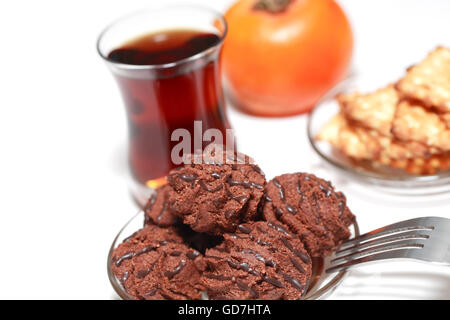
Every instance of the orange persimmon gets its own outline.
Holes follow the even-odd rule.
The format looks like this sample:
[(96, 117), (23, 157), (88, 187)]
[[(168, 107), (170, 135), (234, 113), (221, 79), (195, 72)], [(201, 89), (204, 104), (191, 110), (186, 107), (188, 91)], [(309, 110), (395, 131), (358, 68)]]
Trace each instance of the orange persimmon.
[(262, 116), (286, 116), (309, 111), (324, 94), (345, 76), (351, 59), (353, 47), (353, 37), (350, 23), (339, 5), (334, 0), (240, 0), (229, 9), (225, 15), (229, 28), (228, 36), (225, 41), (222, 56), (223, 69), (226, 77), (227, 90), (234, 104), (245, 112)]

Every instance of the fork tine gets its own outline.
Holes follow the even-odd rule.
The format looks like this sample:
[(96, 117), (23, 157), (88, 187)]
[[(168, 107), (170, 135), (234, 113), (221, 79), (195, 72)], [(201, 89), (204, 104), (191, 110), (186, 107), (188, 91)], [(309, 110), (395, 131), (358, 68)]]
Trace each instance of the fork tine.
[(401, 222), (392, 224), (372, 231), (355, 238), (349, 240), (345, 242), (341, 245), (341, 249), (344, 249), (353, 245), (367, 241), (377, 238), (394, 234), (402, 233), (415, 230), (433, 230), (435, 226), (425, 225), (425, 218), (417, 218), (415, 219), (408, 220)]
[[(336, 272), (347, 269), (353, 266), (370, 262), (386, 260), (390, 259), (403, 258), (399, 253), (397, 249), (396, 251), (392, 251), (384, 252), (379, 253), (345, 262), (342, 263), (329, 268), (324, 272), (329, 273), (331, 273)], [(402, 250), (406, 252), (411, 249), (407, 248), (399, 249), (400, 250)]]
[(392, 251), (397, 250), (411, 248), (419, 249), (423, 248), (426, 239), (418, 240), (415, 239), (411, 240), (403, 240), (396, 242), (393, 244), (383, 244), (375, 247), (371, 247), (361, 250), (356, 251), (351, 253), (331, 260), (330, 263), (335, 264), (342, 260), (347, 261), (358, 259), (362, 257), (373, 255), (382, 252)]
[(350, 253), (354, 253), (365, 249), (378, 247), (378, 246), (397, 242), (399, 241), (417, 239), (429, 239), (431, 230), (411, 230), (406, 232), (398, 234), (389, 235), (371, 240), (361, 243), (357, 243), (353, 246), (347, 247), (344, 249), (339, 248), (335, 253), (335, 257), (341, 257)]

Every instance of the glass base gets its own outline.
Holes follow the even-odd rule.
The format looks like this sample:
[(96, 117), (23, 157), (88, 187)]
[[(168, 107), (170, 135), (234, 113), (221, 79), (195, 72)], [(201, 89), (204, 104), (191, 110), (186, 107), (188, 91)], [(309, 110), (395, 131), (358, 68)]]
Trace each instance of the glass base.
[(140, 183), (136, 181), (131, 177), (129, 179), (129, 188), (132, 196), (136, 203), (140, 208), (144, 208), (148, 200), (159, 186), (166, 184), (167, 182), (166, 178), (164, 177), (152, 180), (148, 180), (145, 185)]

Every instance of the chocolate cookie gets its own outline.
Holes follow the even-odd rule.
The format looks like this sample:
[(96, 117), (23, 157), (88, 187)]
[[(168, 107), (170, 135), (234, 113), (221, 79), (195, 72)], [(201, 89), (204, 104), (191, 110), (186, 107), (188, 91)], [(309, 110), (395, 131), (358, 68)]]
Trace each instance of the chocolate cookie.
[(324, 256), (329, 254), (344, 240), (349, 238), (350, 234), (348, 227), (355, 222), (355, 218), (347, 206), (345, 196), (340, 192), (336, 192), (330, 182), (321, 179), (311, 174), (301, 173), (285, 174), (275, 178), (268, 183), (265, 190), (266, 194), (263, 212), (265, 220), (272, 222), (281, 222), (287, 225), (290, 231), (299, 236), (311, 256)]
[(169, 185), (163, 185), (156, 189), (156, 192), (152, 194), (145, 207), (144, 206), (145, 220), (145, 224), (152, 223), (164, 227), (174, 225), (178, 220), (176, 216), (172, 214), (169, 207), (168, 197), (172, 189)]
[(174, 227), (162, 228), (152, 225), (147, 225), (118, 246), (113, 253), (112, 266), (113, 273), (120, 281), (128, 294), (135, 299), (160, 300), (176, 300), (199, 299), (203, 288), (200, 282), (201, 275), (197, 268), (202, 258), (199, 252), (186, 246)]
[[(174, 192), (169, 193), (169, 199), (173, 213), (178, 216), (195, 231), (218, 235), (228, 232), (233, 232), (239, 223), (255, 219), (258, 213), (258, 206), (263, 195), (263, 190), (266, 183), (265, 177), (258, 166), (245, 162), (226, 163), (212, 163), (190, 164), (180, 169), (173, 170), (168, 176), (168, 181)], [(224, 152), (221, 157), (229, 157)]]
[(225, 240), (221, 245), (207, 250), (203, 261), (205, 265), (202, 279), (210, 299), (253, 299), (274, 300), (283, 299), (288, 300), (300, 298), (306, 292), (312, 269), (311, 260), (299, 238), (287, 232), (287, 227), (280, 224), (261, 221), (243, 224), (238, 226), (236, 233), (224, 235)]

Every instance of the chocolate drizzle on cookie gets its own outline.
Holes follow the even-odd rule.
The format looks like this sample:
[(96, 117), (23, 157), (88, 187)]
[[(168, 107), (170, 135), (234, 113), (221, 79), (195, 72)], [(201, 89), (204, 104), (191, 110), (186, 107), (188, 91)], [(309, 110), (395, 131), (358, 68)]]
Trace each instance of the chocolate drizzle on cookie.
[(281, 288), (285, 288), (285, 287), (278, 279), (271, 277), (264, 276), (263, 280), (266, 281), (266, 282), (271, 284), (276, 287)]
[(237, 180), (233, 180), (231, 176), (228, 176), (226, 180), (226, 181), (230, 186), (234, 186), (238, 185), (242, 186), (247, 189), (255, 188), (260, 189), (264, 189), (264, 186), (260, 184), (259, 184), (246, 180), (241, 181)]
[[(280, 182), (276, 179), (271, 180), (273, 181), (274, 185), (278, 188), (281, 201), (283, 202), (288, 212), (292, 214), (296, 214), (297, 213), (297, 209), (296, 209), (287, 203), (284, 189)], [(283, 211), (281, 209), (277, 208), (277, 212), (276, 213), (280, 218), (283, 213)]]
[(195, 260), (197, 257), (201, 255), (200, 252), (199, 252), (196, 250), (192, 251), (190, 251), (185, 255), (189, 258), (187, 259)]
[(145, 294), (144, 293), (144, 297), (147, 296), (153, 296), (157, 293), (158, 289), (157, 288), (153, 288), (155, 289), (152, 289)]
[(147, 203), (144, 208), (145, 215), (144, 220), (144, 225), (150, 223), (150, 219), (149, 212), (151, 211), (154, 204), (156, 200), (156, 193), (153, 193), (149, 199)]
[(159, 214), (156, 219), (156, 222), (160, 222), (162, 217), (163, 217), (163, 215), (166, 211), (168, 207), (168, 205), (167, 201), (164, 201), (163, 206)]
[(120, 280), (122, 284), (125, 283), (129, 276), (129, 272), (127, 271), (125, 272), (124, 273)]
[(249, 234), (250, 234), (252, 230), (249, 228), (243, 225), (239, 225), (238, 228), (238, 230), (242, 232), (242, 233)]
[(216, 172), (212, 172), (211, 175), (212, 177), (216, 179), (220, 179), (222, 176), (220, 173)]
[(292, 286), (301, 291), (303, 291), (305, 287), (303, 285), (302, 286), (298, 280), (292, 277), (285, 273), (280, 273), (283, 277), (285, 280), (285, 281), (289, 282)]
[(149, 268), (150, 269), (142, 270), (137, 271), (136, 277), (139, 279), (142, 279), (146, 277), (152, 270)]
[(151, 245), (146, 247), (141, 250), (134, 252), (130, 252), (121, 256), (122, 257), (117, 258), (113, 258), (113, 261), (116, 266), (119, 267), (122, 263), (124, 261), (149, 252), (158, 248), (157, 246)]
[(283, 237), (281, 240), (286, 247), (298, 257), (305, 263), (307, 264), (311, 264), (311, 260), (310, 260), (309, 256), (302, 252), (294, 248), (291, 244), (287, 238)]
[(274, 223), (268, 222), (268, 225), (272, 228), (285, 235), (291, 236), (290, 235), (290, 233), (283, 228), (283, 227), (279, 225)]
[(225, 187), (225, 189), (227, 196), (233, 200), (234, 200), (240, 203), (246, 202), (249, 199), (245, 196), (237, 196), (233, 195), (229, 189)]
[(182, 180), (188, 183), (193, 183), (197, 180), (198, 176), (195, 174), (190, 175), (186, 174), (181, 174), (180, 177)]
[(171, 279), (178, 274), (179, 274), (186, 264), (186, 262), (185, 260), (181, 260), (179, 264), (171, 271), (166, 271), (165, 273), (166, 277), (170, 280)]
[(224, 187), (223, 184), (221, 184), (214, 188), (209, 188), (205, 183), (203, 180), (199, 180), (199, 184), (203, 190), (208, 191), (206, 192), (214, 193), (219, 191)]

